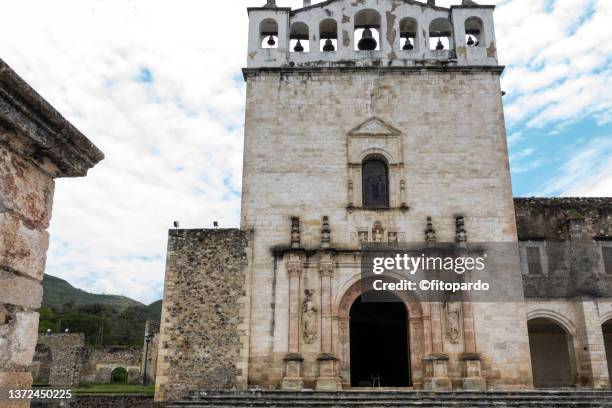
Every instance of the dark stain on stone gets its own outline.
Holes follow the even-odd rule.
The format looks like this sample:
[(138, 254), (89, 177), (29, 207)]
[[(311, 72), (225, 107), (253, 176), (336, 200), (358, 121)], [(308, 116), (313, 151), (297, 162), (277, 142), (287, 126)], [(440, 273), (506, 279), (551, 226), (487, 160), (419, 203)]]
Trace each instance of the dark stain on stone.
[(343, 30), (343, 46), (347, 47), (350, 46), (350, 38), (349, 34), (347, 30)]
[(491, 58), (495, 58), (496, 54), (496, 47), (495, 42), (491, 42), (490, 46), (486, 49), (487, 57)]

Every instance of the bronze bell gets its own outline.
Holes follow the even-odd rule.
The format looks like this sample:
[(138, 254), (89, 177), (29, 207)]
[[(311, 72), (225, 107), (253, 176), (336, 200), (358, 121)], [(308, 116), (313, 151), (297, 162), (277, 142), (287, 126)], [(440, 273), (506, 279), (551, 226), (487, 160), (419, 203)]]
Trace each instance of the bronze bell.
[(441, 39), (438, 39), (437, 45), (436, 46), (436, 50), (443, 50), (444, 48), (444, 46), (442, 42), (441, 43)]
[(294, 51), (297, 52), (304, 52), (304, 48), (301, 43), (301, 42), (298, 38), (296, 46), (294, 47)]
[(358, 49), (361, 50), (366, 50), (370, 51), (375, 50), (377, 46), (377, 42), (373, 37), (371, 29), (368, 27), (369, 28), (365, 28), (361, 39), (358, 43)]
[(331, 39), (327, 39), (325, 42), (323, 49), (324, 52), (331, 52), (335, 51), (335, 48)]
[(411, 42), (409, 36), (408, 38), (407, 36), (406, 41), (402, 49), (406, 51), (409, 51), (414, 49), (414, 47), (412, 43)]
[(469, 36), (468, 37), (467, 45), (470, 46), (474, 46), (475, 44), (475, 42), (471, 35)]
[(267, 44), (271, 47), (275, 46), (276, 42), (273, 37), (273, 35), (270, 35), (268, 39)]

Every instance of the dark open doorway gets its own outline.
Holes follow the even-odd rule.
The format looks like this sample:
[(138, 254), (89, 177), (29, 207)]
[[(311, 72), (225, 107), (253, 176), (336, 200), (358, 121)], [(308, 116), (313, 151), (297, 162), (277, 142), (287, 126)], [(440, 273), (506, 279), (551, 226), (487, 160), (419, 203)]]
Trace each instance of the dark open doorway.
[(528, 329), (533, 375), (534, 386), (537, 388), (555, 388), (572, 387), (574, 383), (572, 369), (570, 349), (572, 342), (571, 336), (557, 323), (551, 320), (544, 318), (536, 318), (528, 321)]
[(408, 324), (408, 318), (405, 305), (400, 302), (379, 303), (369, 302), (362, 302), (361, 296), (354, 301), (350, 311), (350, 353), (351, 387), (370, 387), (374, 386), (387, 387), (411, 387)]

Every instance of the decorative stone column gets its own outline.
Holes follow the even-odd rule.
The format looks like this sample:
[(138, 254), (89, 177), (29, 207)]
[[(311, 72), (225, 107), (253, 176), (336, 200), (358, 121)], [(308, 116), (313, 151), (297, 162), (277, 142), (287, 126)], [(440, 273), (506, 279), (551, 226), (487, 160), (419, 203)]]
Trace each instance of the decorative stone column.
[(431, 304), (431, 330), (432, 352), (424, 357), (425, 367), (425, 382), (424, 387), (426, 390), (439, 391), (451, 391), (452, 385), (448, 373), (448, 366), (449, 356), (443, 352), (443, 341), (441, 321), (441, 308), (440, 303), (436, 302)]
[(321, 353), (318, 358), (319, 366), (319, 371), (316, 383), (316, 388), (320, 390), (338, 390), (342, 388), (341, 381), (336, 372), (337, 357), (333, 353), (332, 343), (333, 339), (332, 308), (332, 277), (334, 272), (335, 264), (332, 250), (325, 250), (321, 255), (319, 263), (320, 286), (321, 300)]
[(481, 357), (476, 348), (473, 310), (473, 305), (468, 294), (464, 293), (463, 312), (463, 328), (464, 352), (462, 359), (464, 363), (463, 380), (463, 390), (482, 391), (486, 389), (486, 382), (482, 376), (481, 363)]
[(285, 375), (282, 381), (281, 388), (287, 390), (300, 390), (303, 388), (302, 367), (303, 358), (300, 353), (300, 342), (301, 286), (301, 278), (303, 273), (305, 253), (300, 247), (301, 243), (300, 236), (300, 228), (299, 218), (293, 216), (292, 220), (291, 239), (291, 249), (286, 252), (284, 259), (288, 276), (289, 283), (288, 298), (289, 309), (288, 324), (288, 352), (285, 358)]
[(285, 256), (286, 261), (286, 265), (289, 281), (289, 291), (288, 295), (289, 309), (288, 334), (288, 352), (285, 358), (285, 375), (282, 381), (282, 389), (291, 390), (299, 390), (303, 388), (303, 382), (301, 370), (303, 359), (300, 353), (300, 308), (301, 278), (303, 271), (303, 262), (300, 252), (292, 251)]

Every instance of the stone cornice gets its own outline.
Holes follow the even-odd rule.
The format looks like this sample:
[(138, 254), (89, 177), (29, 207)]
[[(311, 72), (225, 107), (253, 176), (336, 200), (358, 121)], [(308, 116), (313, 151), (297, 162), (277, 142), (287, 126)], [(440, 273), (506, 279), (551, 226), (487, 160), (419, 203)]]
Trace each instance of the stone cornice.
[(490, 65), (474, 66), (444, 65), (410, 66), (387, 66), (383, 67), (379, 66), (347, 66), (323, 66), (319, 67), (315, 66), (303, 67), (273, 67), (243, 68), (242, 70), (245, 81), (249, 77), (264, 73), (271, 74), (278, 74), (287, 76), (291, 75), (312, 74), (343, 73), (366, 73), (391, 74), (395, 73), (406, 74), (418, 74), (423, 72), (444, 74), (447, 73), (468, 73), (489, 72), (501, 75), (506, 66), (488, 66)]
[(103, 153), (8, 66), (4, 61), (0, 59), (0, 126), (7, 131), (8, 135), (0, 136), (0, 143), (6, 144), (11, 149), (28, 158), (52, 177), (74, 177), (85, 176), (88, 170), (101, 161), (104, 157)]

